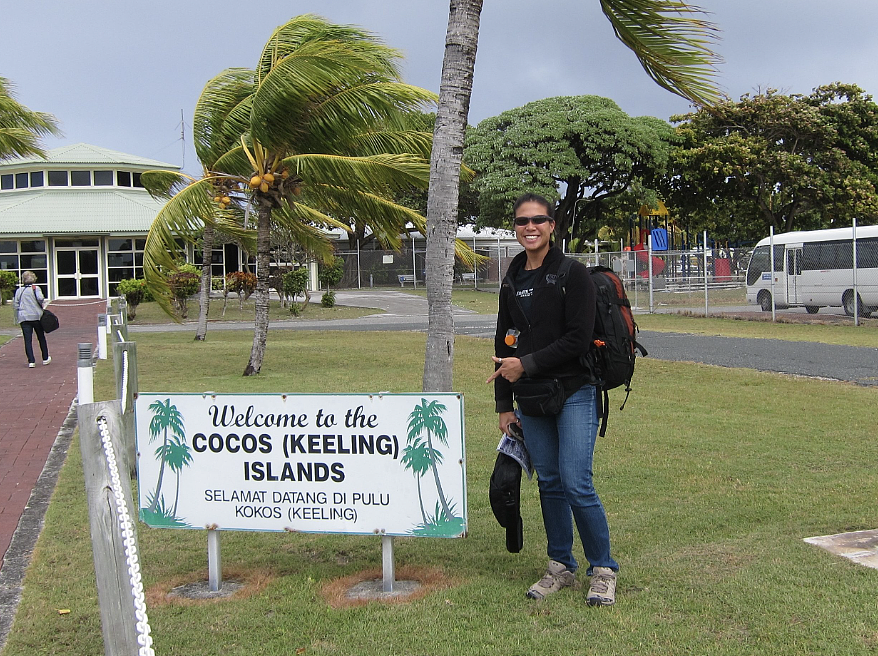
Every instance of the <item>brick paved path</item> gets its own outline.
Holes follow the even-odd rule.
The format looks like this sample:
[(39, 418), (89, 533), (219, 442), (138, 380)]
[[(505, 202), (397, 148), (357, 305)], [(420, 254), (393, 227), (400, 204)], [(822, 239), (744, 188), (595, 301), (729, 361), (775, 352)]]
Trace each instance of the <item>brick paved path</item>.
[(0, 348), (0, 570), (9, 558), (24, 555), (6, 553), (35, 485), (45, 465), (51, 449), (64, 423), (77, 392), (77, 343), (96, 343), (97, 315), (106, 312), (106, 301), (52, 302), (51, 308), (60, 319), (61, 328), (47, 337), (52, 363), (47, 366), (42, 366), (37, 340), (34, 336), (34, 350), (38, 359), (36, 368), (28, 369), (21, 334)]

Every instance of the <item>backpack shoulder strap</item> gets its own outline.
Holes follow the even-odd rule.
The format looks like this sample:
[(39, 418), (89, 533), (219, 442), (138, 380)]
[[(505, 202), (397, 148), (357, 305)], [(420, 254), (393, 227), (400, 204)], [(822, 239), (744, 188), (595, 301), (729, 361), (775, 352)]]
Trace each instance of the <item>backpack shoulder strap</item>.
[(557, 272), (559, 287), (562, 297), (566, 296), (566, 286), (569, 273), (574, 261), (573, 259), (565, 256), (562, 261)]

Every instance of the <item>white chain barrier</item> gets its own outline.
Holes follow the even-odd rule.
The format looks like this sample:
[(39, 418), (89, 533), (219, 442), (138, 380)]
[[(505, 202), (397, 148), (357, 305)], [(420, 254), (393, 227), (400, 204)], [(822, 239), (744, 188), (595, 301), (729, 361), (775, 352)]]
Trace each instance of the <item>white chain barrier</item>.
[(133, 524), (122, 490), (121, 479), (114, 449), (105, 416), (99, 416), (98, 426), (114, 491), (120, 530), (124, 545), (135, 612), (137, 639), (139, 646), (138, 656), (153, 656), (151, 630), (148, 621), (147, 612)]

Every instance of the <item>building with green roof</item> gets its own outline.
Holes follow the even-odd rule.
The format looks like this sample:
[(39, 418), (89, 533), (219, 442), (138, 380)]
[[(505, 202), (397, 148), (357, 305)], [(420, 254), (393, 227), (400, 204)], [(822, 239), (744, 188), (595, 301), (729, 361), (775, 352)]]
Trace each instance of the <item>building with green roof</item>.
[(163, 203), (152, 198), (140, 183), (141, 172), (153, 169), (179, 170), (179, 166), (80, 143), (49, 150), (45, 159), (33, 157), (0, 162), (0, 268), (14, 271), (20, 276), (23, 271), (32, 270), (48, 298), (104, 298), (114, 295), (116, 283), (124, 278), (143, 277), (143, 251), (148, 230)]

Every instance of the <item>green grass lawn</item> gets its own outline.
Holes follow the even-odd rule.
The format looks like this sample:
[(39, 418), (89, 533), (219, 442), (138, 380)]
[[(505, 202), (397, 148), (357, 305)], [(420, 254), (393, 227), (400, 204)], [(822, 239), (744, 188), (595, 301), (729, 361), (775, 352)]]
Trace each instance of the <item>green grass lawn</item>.
[[(582, 591), (567, 590), (540, 603), (524, 599), (525, 589), (542, 575), (546, 559), (535, 482), (523, 482), (524, 551), (509, 555), (488, 503), (487, 489), (498, 437), (491, 388), (483, 383), (490, 370), (491, 341), (460, 337), (456, 340), (455, 389), (465, 394), (470, 536), (459, 540), (395, 538), (396, 565), (442, 571), (449, 584), (417, 601), (333, 609), (321, 593), (333, 580), (381, 567), (381, 546), (377, 537), (229, 532), (222, 535), (224, 577), (255, 582), (249, 595), (210, 602), (168, 603), (163, 593), (170, 585), (206, 579), (206, 533), (138, 528), (145, 584), (149, 592), (149, 615), (158, 654), (470, 655), (567, 654), (631, 655), (873, 654), (878, 647), (878, 573), (801, 542), (804, 537), (877, 527), (878, 443), (873, 437), (878, 389), (742, 370), (643, 359), (638, 365), (634, 391), (623, 413), (617, 410), (622, 397), (614, 390), (608, 435), (599, 440), (595, 460), (596, 484), (607, 509), (615, 554), (621, 565), (618, 602), (614, 608), (588, 608)], [(239, 376), (249, 356), (250, 332), (212, 332), (203, 344), (184, 334), (137, 334), (140, 390), (152, 392), (409, 392), (420, 390), (425, 336), (414, 333), (271, 332), (262, 375), (246, 379)], [(23, 601), (3, 656), (42, 654), (93, 655), (102, 649), (80, 457), (73, 443), (24, 584)], [(98, 363), (96, 399), (113, 396), (112, 362)]]

